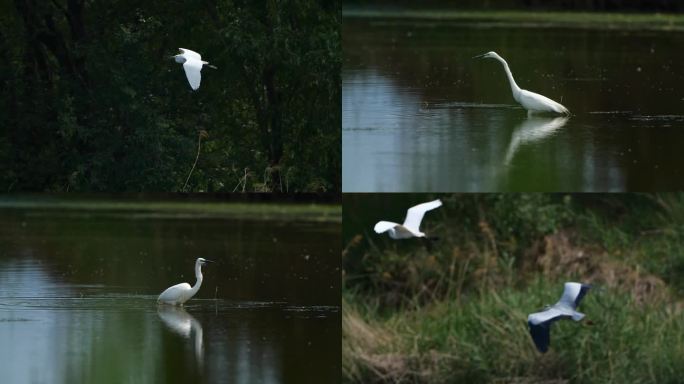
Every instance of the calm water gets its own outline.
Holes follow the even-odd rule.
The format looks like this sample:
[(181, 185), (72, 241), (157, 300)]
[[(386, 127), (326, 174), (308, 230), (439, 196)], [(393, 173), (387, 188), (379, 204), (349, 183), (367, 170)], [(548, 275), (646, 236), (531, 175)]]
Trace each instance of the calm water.
[[(490, 24), (346, 19), (343, 26), (343, 185), (346, 192), (373, 191), (594, 191), (672, 190), (684, 188), (684, 54), (684, 32), (669, 32), (510, 27), (494, 26)], [(543, 94), (564, 104), (574, 115), (568, 119), (537, 118), (528, 119), (525, 111), (515, 103), (501, 65), (494, 60), (471, 60), (472, 56), (492, 50), (496, 51), (507, 60), (519, 86)]]
[[(340, 282), (340, 223), (253, 221), (122, 212), (53, 211), (0, 208), (0, 383), (149, 383), (199, 382), (234, 383), (338, 383), (341, 369)], [(166, 287), (184, 281), (194, 283), (193, 262), (199, 255), (218, 262), (204, 269), (204, 282), (196, 298), (188, 302), (185, 308), (157, 308), (156, 297)]]

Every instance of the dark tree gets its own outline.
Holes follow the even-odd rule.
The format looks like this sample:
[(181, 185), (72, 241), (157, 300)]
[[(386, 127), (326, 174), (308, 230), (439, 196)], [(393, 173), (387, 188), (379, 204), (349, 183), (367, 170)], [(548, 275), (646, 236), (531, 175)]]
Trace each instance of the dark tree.
[[(0, 65), (0, 83), (2, 87), (0, 123), (0, 189), (16, 191), (73, 190), (88, 191), (175, 191), (183, 189), (198, 191), (313, 191), (340, 190), (340, 7), (338, 2), (293, 0), (174, 2), (158, 1), (14, 0), (0, 4), (0, 47), (6, 55)], [(181, 66), (169, 59), (181, 47), (197, 50), (219, 70), (204, 69), (202, 85), (196, 93), (190, 90)]]

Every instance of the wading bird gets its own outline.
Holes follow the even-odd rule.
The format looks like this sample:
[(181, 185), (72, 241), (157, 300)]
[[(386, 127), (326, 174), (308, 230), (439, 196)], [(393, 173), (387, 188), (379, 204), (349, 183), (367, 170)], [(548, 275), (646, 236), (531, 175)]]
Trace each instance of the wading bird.
[(522, 89), (517, 85), (506, 61), (495, 52), (492, 51), (487, 53), (473, 57), (474, 58), (491, 58), (499, 61), (503, 66), (509, 81), (512, 90), (513, 98), (527, 110), (529, 115), (536, 113), (540, 113), (568, 115), (571, 114), (566, 107), (542, 95)]
[(197, 293), (203, 281), (203, 276), (200, 268), (205, 264), (213, 261), (202, 258), (197, 258), (195, 265), (195, 269), (196, 281), (195, 285), (191, 287), (188, 283), (181, 283), (168, 288), (160, 294), (157, 301), (159, 304), (178, 305), (182, 305)]
[(420, 224), (424, 216), (425, 212), (429, 211), (441, 206), (442, 202), (438, 199), (433, 201), (417, 205), (408, 209), (406, 217), (403, 224), (386, 221), (381, 221), (376, 224), (374, 228), (375, 232), (379, 234), (386, 232), (388, 232), (390, 237), (394, 239), (405, 239), (415, 237), (426, 237), (425, 233), (421, 232), (419, 229)]
[(197, 90), (200, 86), (201, 78), (201, 70), (204, 65), (214, 69), (216, 69), (216, 67), (203, 60), (202, 62), (200, 54), (189, 49), (179, 48), (181, 53), (171, 57), (177, 62), (182, 64), (187, 78), (190, 85), (193, 90)]
[(550, 342), (550, 327), (554, 321), (565, 319), (571, 319), (575, 321), (581, 321), (585, 316), (583, 313), (577, 312), (576, 309), (582, 299), (592, 286), (574, 282), (567, 282), (564, 286), (564, 291), (559, 301), (552, 306), (547, 306), (545, 310), (541, 312), (533, 313), (528, 316), (528, 323), (530, 334), (538, 350), (543, 353), (547, 352)]

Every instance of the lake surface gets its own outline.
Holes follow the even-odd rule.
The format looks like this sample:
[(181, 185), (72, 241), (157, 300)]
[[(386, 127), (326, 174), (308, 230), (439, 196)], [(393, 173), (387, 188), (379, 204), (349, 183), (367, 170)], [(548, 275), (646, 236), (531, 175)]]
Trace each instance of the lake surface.
[[(651, 191), (680, 190), (684, 188), (684, 52), (684, 32), (550, 27), (537, 25), (499, 25), (486, 22), (458, 22), (346, 17), (343, 24), (343, 188), (345, 192), (403, 191), (426, 192), (464, 191), (471, 192), (518, 191)], [(519, 87), (543, 94), (565, 105), (573, 114), (569, 119), (529, 117), (515, 102), (501, 64), (493, 60), (474, 60), (470, 57), (494, 50), (507, 60)]]
[[(279, 220), (251, 220), (188, 214), (148, 212), (0, 208), (0, 383), (151, 383), (268, 383), (339, 382), (341, 369), (340, 266), (340, 221), (313, 221)], [(168, 286), (182, 282), (194, 283), (193, 261), (200, 256), (217, 262), (203, 269), (204, 282), (197, 296), (181, 308), (157, 307), (155, 298)]]

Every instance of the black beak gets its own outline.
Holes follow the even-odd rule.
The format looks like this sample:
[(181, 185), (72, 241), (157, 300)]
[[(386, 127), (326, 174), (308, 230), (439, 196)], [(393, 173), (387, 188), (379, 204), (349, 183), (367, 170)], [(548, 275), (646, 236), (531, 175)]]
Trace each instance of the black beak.
[(472, 59), (481, 58), (483, 58), (486, 54), (487, 53), (483, 54), (472, 57)]
[(214, 261), (206, 259), (204, 259), (204, 262), (207, 263), (216, 263)]

